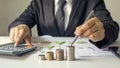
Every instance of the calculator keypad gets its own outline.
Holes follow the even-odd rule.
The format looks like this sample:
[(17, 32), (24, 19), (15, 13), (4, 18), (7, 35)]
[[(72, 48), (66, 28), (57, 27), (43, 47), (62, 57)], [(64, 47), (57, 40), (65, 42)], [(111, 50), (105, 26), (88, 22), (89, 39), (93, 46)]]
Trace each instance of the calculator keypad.
[[(23, 51), (30, 48), (27, 47), (29, 46), (27, 45), (28, 46), (22, 45), (17, 46), (19, 47), (14, 47), (14, 44), (10, 44), (6, 45), (0, 46), (0, 50), (4, 50), (15, 51)], [(31, 45), (31, 47), (32, 47), (32, 46)]]
[(29, 45), (20, 44), (16, 47), (14, 47), (14, 43), (7, 43), (9, 44), (0, 45), (0, 54), (7, 55), (14, 55), (19, 56), (34, 50), (38, 47)]

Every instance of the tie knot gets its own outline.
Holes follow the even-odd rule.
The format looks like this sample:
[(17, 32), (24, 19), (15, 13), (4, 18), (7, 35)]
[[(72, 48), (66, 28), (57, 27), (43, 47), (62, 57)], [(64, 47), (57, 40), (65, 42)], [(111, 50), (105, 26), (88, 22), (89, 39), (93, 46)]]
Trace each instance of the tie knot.
[(58, 4), (59, 2), (59, 6), (63, 7), (67, 2), (65, 1), (67, 0), (59, 0)]

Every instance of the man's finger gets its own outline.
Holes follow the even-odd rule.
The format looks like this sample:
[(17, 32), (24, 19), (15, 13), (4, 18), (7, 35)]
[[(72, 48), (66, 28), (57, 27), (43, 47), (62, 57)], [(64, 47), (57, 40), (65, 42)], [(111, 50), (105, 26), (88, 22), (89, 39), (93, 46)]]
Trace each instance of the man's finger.
[(14, 44), (15, 47), (19, 45), (18, 44), (24, 39), (24, 30), (20, 30), (19, 34), (15, 41), (15, 46)]
[(19, 34), (19, 28), (15, 28), (14, 31), (15, 32), (14, 37), (14, 42), (16, 40)]
[(10, 37), (13, 42), (14, 40), (14, 38), (15, 32), (13, 27), (10, 31)]
[(83, 36), (86, 37), (87, 37), (92, 34), (99, 30), (99, 26), (95, 25), (83, 33)]
[(96, 42), (102, 40), (105, 36), (105, 31), (106, 30), (103, 29), (99, 30), (89, 36), (88, 38), (94, 42)]
[(77, 35), (81, 36), (83, 33), (96, 24), (95, 21), (94, 23), (95, 18), (92, 18), (90, 19), (82, 25), (80, 29), (77, 31)]
[(31, 40), (30, 35), (27, 35), (25, 39), (27, 45), (32, 45), (31, 42)]
[(79, 27), (76, 27), (76, 29), (74, 33), (76, 36), (78, 31), (81, 27), (82, 26), (77, 26)]

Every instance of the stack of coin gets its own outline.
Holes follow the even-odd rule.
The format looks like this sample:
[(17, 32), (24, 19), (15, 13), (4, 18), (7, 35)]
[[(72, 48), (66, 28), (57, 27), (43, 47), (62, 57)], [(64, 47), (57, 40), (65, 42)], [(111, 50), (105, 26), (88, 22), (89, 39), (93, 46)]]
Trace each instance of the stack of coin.
[(75, 47), (73, 46), (67, 46), (66, 51), (66, 58), (68, 61), (72, 61), (75, 60)]
[(40, 55), (38, 56), (39, 60), (45, 60), (45, 55)]
[(64, 50), (62, 49), (56, 49), (56, 60), (57, 60), (59, 61), (64, 60)]
[(46, 59), (49, 60), (54, 60), (54, 53), (52, 52), (47, 52), (46, 55)]

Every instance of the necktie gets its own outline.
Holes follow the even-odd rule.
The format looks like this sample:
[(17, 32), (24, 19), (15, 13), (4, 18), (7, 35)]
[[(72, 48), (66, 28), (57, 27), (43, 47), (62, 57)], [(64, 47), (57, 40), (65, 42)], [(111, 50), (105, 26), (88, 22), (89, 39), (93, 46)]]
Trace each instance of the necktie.
[(56, 21), (58, 25), (60, 33), (62, 36), (64, 34), (65, 26), (65, 21), (64, 23), (65, 17), (65, 16), (63, 8), (66, 3), (66, 1), (64, 0), (59, 0), (58, 4), (59, 2), (59, 6), (56, 14)]

